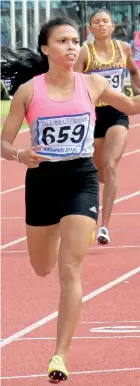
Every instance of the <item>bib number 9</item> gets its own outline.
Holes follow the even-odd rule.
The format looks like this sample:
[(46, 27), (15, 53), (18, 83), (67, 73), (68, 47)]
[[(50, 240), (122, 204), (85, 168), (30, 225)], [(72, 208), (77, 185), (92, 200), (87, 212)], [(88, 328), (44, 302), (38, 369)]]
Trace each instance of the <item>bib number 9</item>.
[(105, 77), (109, 82), (113, 88), (118, 88), (120, 83), (120, 79), (119, 75), (114, 75), (112, 78), (111, 75), (106, 75)]

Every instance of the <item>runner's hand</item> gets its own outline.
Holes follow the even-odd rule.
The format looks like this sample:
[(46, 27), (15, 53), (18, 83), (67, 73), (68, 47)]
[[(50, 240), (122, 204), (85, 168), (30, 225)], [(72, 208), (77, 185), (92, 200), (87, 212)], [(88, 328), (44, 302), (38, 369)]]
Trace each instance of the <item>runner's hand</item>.
[(19, 162), (24, 164), (29, 168), (35, 168), (39, 167), (40, 162), (48, 160), (52, 160), (50, 159), (52, 158), (46, 155), (40, 155), (35, 152), (38, 151), (43, 147), (40, 145), (37, 146), (34, 146), (25, 150), (22, 150), (19, 152), (18, 159)]

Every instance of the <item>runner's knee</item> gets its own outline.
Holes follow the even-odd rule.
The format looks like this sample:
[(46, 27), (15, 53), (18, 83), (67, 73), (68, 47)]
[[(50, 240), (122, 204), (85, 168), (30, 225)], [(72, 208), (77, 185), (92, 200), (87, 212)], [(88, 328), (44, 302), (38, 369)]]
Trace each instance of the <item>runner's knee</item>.
[(73, 282), (78, 282), (80, 278), (81, 274), (81, 272), (80, 268), (81, 264), (73, 263), (69, 262), (71, 263), (62, 264), (59, 270), (59, 277), (61, 286), (68, 286), (68, 283)]
[(51, 273), (51, 269), (47, 268), (37, 267), (39, 266), (34, 266), (32, 265), (33, 268), (37, 276), (44, 277), (45, 277)]
[(38, 262), (34, 261), (30, 259), (30, 261), (31, 265), (35, 272), (37, 276), (44, 277), (45, 277), (51, 273), (52, 267), (48, 266), (45, 264), (40, 264), (39, 260), (39, 256), (38, 258)]
[(112, 178), (116, 178), (116, 164), (115, 160), (111, 160), (113, 159), (110, 160), (105, 163), (104, 170), (104, 175), (105, 183), (108, 179)]
[(59, 261), (59, 274), (60, 284), (64, 286), (66, 285), (67, 286), (71, 281), (75, 281), (79, 279), (80, 278), (81, 270), (81, 266), (83, 258), (83, 253), (81, 249), (80, 251), (80, 247), (76, 249), (75, 250), (75, 251), (70, 249), (68, 252), (65, 248), (64, 250), (60, 250), (60, 253), (58, 261)]

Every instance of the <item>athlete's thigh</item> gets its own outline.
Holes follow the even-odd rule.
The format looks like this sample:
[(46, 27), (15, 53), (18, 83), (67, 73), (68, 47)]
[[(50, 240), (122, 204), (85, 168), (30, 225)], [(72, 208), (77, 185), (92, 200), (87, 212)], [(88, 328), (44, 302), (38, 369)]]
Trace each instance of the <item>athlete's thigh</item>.
[(31, 264), (35, 267), (50, 268), (54, 265), (57, 258), (58, 249), (60, 233), (60, 225), (58, 224), (47, 226), (35, 226), (27, 225), (26, 223), (26, 228), (27, 240), (28, 250)]
[(96, 220), (87, 216), (79, 215), (70, 215), (62, 218), (60, 224), (60, 241), (61, 239), (59, 252), (62, 260), (64, 260), (65, 263), (69, 263), (74, 262), (75, 264), (75, 268), (77, 263), (79, 264), (87, 252), (88, 247), (89, 247), (92, 234), (94, 231), (96, 227)]
[(88, 165), (84, 168), (80, 170), (77, 170), (76, 174), (71, 179), (72, 190), (69, 193), (63, 209), (63, 214), (60, 223), (60, 256), (64, 255), (64, 259), (69, 258), (67, 259), (81, 260), (86, 253), (91, 239), (92, 233), (94, 231), (96, 223), (98, 219), (99, 203), (99, 190), (98, 173), (96, 168), (92, 162), (92, 160), (90, 160)]
[(105, 136), (104, 149), (104, 166), (110, 160), (112, 160), (116, 162), (117, 163), (121, 157), (125, 149), (127, 143), (128, 131), (126, 127), (119, 125), (114, 125), (108, 129)]
[(104, 174), (104, 143), (105, 139), (103, 138), (95, 138), (94, 143), (94, 149), (93, 160), (98, 170), (99, 174), (100, 182), (102, 182)]

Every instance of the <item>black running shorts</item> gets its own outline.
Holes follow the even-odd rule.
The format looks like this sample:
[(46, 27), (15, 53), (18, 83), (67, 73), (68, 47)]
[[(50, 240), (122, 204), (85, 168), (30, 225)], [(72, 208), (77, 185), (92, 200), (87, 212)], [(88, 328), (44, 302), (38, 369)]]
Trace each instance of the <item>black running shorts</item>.
[(127, 115), (114, 108), (110, 106), (103, 106), (101, 107), (96, 107), (95, 112), (96, 110), (96, 118), (94, 136), (96, 138), (100, 138), (105, 137), (105, 135), (108, 129), (113, 126), (116, 125), (120, 125), (126, 127), (128, 130), (129, 126), (129, 119)]
[(97, 221), (98, 217), (99, 199), (99, 195), (98, 172), (91, 158), (81, 158), (76, 160), (53, 162), (42, 162), (38, 168), (28, 169), (26, 174), (25, 189), (26, 215), (26, 224), (34, 226), (43, 226), (52, 225), (60, 222), (61, 218), (70, 215), (83, 215), (92, 218)]

